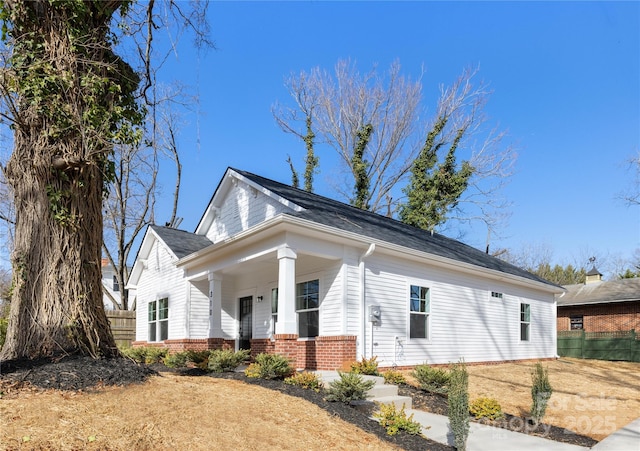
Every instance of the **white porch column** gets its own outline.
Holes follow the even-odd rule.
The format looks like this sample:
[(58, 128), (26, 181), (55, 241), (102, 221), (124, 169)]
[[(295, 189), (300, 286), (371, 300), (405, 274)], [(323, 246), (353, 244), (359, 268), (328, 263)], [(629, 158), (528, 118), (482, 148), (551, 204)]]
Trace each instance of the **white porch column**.
[(222, 287), (221, 289), (222, 279), (219, 275), (212, 272), (208, 272), (209, 290), (209, 338), (222, 338), (221, 315)]
[(276, 325), (276, 334), (298, 334), (296, 309), (295, 304), (296, 289), (295, 280), (295, 264), (297, 256), (296, 252), (292, 249), (286, 246), (279, 249), (277, 256), (279, 263), (278, 294), (278, 319)]

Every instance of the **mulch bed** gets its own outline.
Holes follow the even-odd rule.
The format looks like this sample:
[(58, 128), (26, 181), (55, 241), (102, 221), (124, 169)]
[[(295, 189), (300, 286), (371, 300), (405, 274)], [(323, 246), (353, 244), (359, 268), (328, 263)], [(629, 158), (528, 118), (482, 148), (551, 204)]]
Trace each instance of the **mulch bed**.
[[(47, 359), (35, 360), (6, 361), (0, 363), (0, 392), (19, 388), (26, 385), (44, 389), (54, 389), (76, 391), (90, 391), (105, 385), (126, 385), (143, 382), (151, 375), (163, 372), (175, 372), (179, 374), (193, 376), (206, 376), (238, 380), (281, 392), (288, 395), (302, 398), (317, 405), (333, 415), (406, 450), (419, 450), (450, 451), (455, 448), (422, 437), (411, 435), (401, 432), (394, 436), (388, 436), (383, 428), (370, 418), (371, 412), (354, 408), (346, 404), (326, 401), (321, 393), (286, 384), (281, 381), (248, 378), (242, 373), (208, 373), (200, 369), (174, 370), (160, 364), (150, 365), (139, 365), (126, 358), (95, 360), (88, 357), (71, 356), (55, 360)], [(524, 418), (512, 416), (507, 414), (503, 420), (484, 422), (493, 426), (545, 437), (556, 441), (591, 447), (598, 442), (593, 439), (555, 426), (539, 424), (536, 428)], [(447, 400), (445, 396), (425, 392), (409, 385), (400, 386), (399, 395), (412, 396), (414, 408), (447, 416)]]

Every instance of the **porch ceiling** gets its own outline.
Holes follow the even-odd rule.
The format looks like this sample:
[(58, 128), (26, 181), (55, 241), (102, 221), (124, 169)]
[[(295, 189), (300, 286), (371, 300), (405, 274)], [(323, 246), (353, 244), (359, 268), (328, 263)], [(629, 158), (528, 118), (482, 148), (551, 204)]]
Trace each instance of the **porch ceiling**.
[[(249, 273), (262, 273), (268, 271), (272, 271), (277, 275), (279, 263), (277, 257), (277, 252), (274, 251), (249, 260), (231, 265), (217, 272), (229, 276), (240, 276)], [(299, 274), (313, 273), (321, 270), (336, 260), (316, 256), (298, 253), (296, 261), (296, 273)]]

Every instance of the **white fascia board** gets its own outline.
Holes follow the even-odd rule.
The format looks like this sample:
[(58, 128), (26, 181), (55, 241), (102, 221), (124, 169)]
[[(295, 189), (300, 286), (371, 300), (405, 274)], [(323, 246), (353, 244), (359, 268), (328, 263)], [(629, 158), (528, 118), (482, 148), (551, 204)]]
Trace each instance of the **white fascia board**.
[(276, 194), (259, 184), (252, 181), (238, 173), (232, 170), (230, 170), (231, 175), (246, 184), (283, 205), (297, 212), (304, 211), (304, 208), (298, 205), (283, 197)]
[(294, 227), (296, 232), (302, 235), (326, 238), (330, 234), (334, 243), (338, 241), (351, 246), (361, 244), (366, 250), (372, 243), (376, 244), (376, 253), (385, 253), (422, 262), (428, 262), (437, 266), (454, 269), (461, 272), (475, 275), (482, 274), (487, 277), (495, 280), (504, 281), (554, 294), (563, 293), (565, 289), (518, 276), (424, 252), (343, 230), (285, 214), (281, 214), (252, 228), (238, 234), (222, 242), (214, 244), (191, 255), (184, 257), (177, 262), (177, 266), (187, 266), (204, 258), (212, 252), (217, 252), (237, 242), (242, 241), (275, 227), (279, 230), (286, 231), (295, 231), (290, 228)]
[(372, 242), (376, 244), (376, 253), (390, 253), (402, 258), (410, 258), (417, 261), (427, 261), (438, 266), (452, 268), (462, 272), (476, 275), (480, 273), (495, 280), (507, 281), (514, 284), (538, 289), (550, 293), (563, 293), (565, 289), (533, 280), (483, 267), (447, 258), (380, 240), (367, 237), (353, 232), (349, 232), (295, 217), (287, 216), (287, 222), (300, 225), (307, 234), (315, 230), (324, 234), (330, 234), (352, 245), (356, 242), (362, 243), (366, 249)]

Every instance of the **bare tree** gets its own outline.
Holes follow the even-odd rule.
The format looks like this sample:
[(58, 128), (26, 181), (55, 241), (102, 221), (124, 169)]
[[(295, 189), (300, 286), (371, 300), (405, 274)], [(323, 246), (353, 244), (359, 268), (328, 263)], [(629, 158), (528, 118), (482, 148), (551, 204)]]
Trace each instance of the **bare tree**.
[(140, 232), (148, 225), (156, 222), (156, 198), (160, 187), (157, 179), (163, 161), (171, 163), (175, 169), (175, 182), (172, 195), (172, 209), (165, 223), (173, 225), (176, 220), (180, 189), (182, 167), (178, 150), (177, 133), (179, 122), (178, 106), (184, 106), (179, 92), (163, 95), (162, 101), (156, 102), (153, 109), (154, 113), (148, 117), (148, 136), (139, 145), (117, 146), (114, 153), (115, 171), (114, 181), (110, 184), (108, 194), (104, 201), (104, 230), (103, 253), (114, 270), (116, 281), (120, 288), (119, 299), (108, 290), (103, 290), (116, 309), (135, 310), (135, 303), (130, 302), (128, 291), (124, 289), (129, 276), (129, 267), (127, 263)]
[[(12, 188), (16, 214), (14, 251), (12, 255), (13, 285), (7, 338), (0, 354), (0, 359), (33, 358), (64, 353), (81, 353), (94, 357), (119, 355), (102, 305), (101, 264), (103, 195), (116, 172), (113, 154), (116, 147), (135, 145), (143, 136), (145, 100), (151, 83), (153, 29), (157, 26), (155, 8), (160, 4), (152, 0), (135, 12), (130, 2), (116, 1), (55, 2), (51, 1), (21, 2), (11, 0), (0, 3), (11, 53), (0, 74), (0, 90), (3, 102), (2, 117), (11, 123), (14, 133), (13, 151), (5, 170), (7, 181)], [(114, 52), (114, 20), (140, 13), (125, 30), (135, 33), (147, 29), (139, 55), (141, 71), (137, 71)], [(192, 26), (199, 15), (184, 15), (183, 5), (171, 1), (164, 5), (183, 25)]]
[[(487, 128), (487, 117), (482, 113), (490, 93), (484, 83), (474, 83), (477, 69), (467, 69), (449, 86), (440, 86), (440, 97), (431, 121), (424, 120), (426, 110), (422, 101), (422, 76), (416, 82), (401, 75), (399, 62), (394, 62), (386, 73), (382, 74), (376, 68), (365, 74), (360, 74), (353, 63), (347, 60), (339, 60), (333, 73), (316, 68), (287, 79), (286, 84), (295, 104), (292, 108), (277, 108), (272, 111), (281, 128), (302, 138), (304, 134), (301, 126), (306, 118), (311, 117), (320, 143), (335, 150), (339, 154), (342, 178), (333, 180), (334, 187), (342, 199), (352, 199), (355, 188), (356, 174), (361, 174), (360, 168), (355, 167), (354, 151), (358, 148), (359, 132), (370, 124), (372, 133), (363, 154), (362, 160), (367, 162), (366, 172), (369, 183), (368, 195), (364, 202), (372, 211), (394, 215), (402, 201), (401, 187), (427, 136), (443, 113), (448, 117), (446, 127), (437, 134), (436, 148), (440, 149), (452, 144), (461, 129), (465, 132), (458, 139), (458, 152), (473, 169), (473, 173), (448, 220), (459, 223), (483, 221), (489, 229), (495, 229), (500, 222), (508, 205), (499, 195), (502, 187), (508, 181), (516, 156), (512, 147), (502, 145), (506, 133)], [(438, 154), (438, 158), (445, 160), (444, 150)]]
[(629, 206), (640, 205), (640, 151), (636, 154), (627, 161), (629, 171), (633, 174), (633, 179), (632, 186), (624, 192), (618, 196)]

